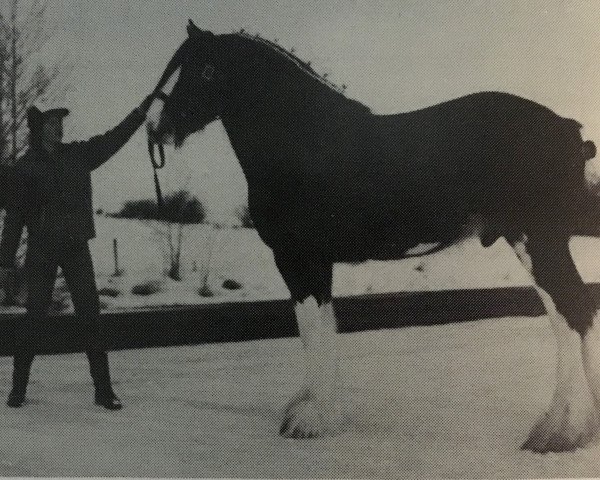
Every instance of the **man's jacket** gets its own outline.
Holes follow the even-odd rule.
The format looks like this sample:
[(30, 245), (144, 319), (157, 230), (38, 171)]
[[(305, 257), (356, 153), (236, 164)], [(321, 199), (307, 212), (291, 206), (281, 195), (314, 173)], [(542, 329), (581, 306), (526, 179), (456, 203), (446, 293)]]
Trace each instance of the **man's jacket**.
[(0, 267), (13, 267), (24, 225), (28, 232), (27, 259), (33, 261), (38, 258), (42, 261), (53, 248), (67, 245), (77, 241), (87, 241), (95, 236), (90, 172), (111, 158), (129, 139), (141, 124), (146, 116), (135, 109), (117, 126), (103, 135), (93, 137), (87, 141), (61, 144), (50, 154), (44, 148), (30, 148), (24, 156), (19, 159), (13, 168), (11, 185), (0, 246)]

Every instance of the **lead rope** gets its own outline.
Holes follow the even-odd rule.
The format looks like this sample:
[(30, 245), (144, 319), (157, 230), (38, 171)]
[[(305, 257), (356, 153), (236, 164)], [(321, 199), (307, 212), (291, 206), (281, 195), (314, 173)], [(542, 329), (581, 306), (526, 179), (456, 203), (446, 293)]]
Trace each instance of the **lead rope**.
[[(158, 207), (160, 212), (163, 206), (163, 198), (157, 171), (165, 166), (165, 159), (164, 146), (162, 143), (158, 143), (159, 160), (157, 163), (155, 156), (155, 146), (156, 144), (153, 139), (150, 129), (147, 129), (148, 143), (148, 151), (153, 169), (154, 181)], [(159, 86), (157, 86), (153, 93), (153, 97), (166, 101), (168, 97), (161, 89), (162, 85), (159, 81)]]
[(158, 170), (163, 168), (165, 165), (165, 161), (164, 146), (159, 143), (158, 146), (159, 157), (159, 161), (157, 163), (155, 156), (155, 144), (149, 133), (148, 140), (148, 150), (153, 170), (155, 188), (157, 200), (157, 204), (160, 211), (163, 207), (163, 200), (158, 174)]

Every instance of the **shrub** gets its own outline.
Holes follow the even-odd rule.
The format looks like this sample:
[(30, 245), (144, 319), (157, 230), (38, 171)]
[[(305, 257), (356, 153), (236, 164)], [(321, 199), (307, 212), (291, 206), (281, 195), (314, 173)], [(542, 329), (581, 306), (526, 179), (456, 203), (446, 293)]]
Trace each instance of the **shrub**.
[(157, 202), (151, 199), (130, 200), (124, 203), (120, 211), (112, 215), (117, 218), (121, 218), (143, 220), (154, 220), (184, 225), (201, 223), (205, 220), (206, 214), (203, 204), (195, 197), (185, 190), (179, 190), (164, 197), (162, 209), (159, 209)]
[(134, 286), (131, 288), (131, 293), (135, 295), (140, 295), (145, 296), (157, 293), (161, 290), (161, 282), (158, 280), (150, 280)]
[(154, 222), (154, 230), (158, 234), (165, 259), (169, 266), (167, 272), (168, 276), (175, 280), (180, 280), (180, 265), (182, 246), (185, 226), (202, 223), (205, 219), (206, 215), (205, 209), (202, 203), (185, 190), (181, 190), (165, 196), (162, 208), (159, 208), (156, 201), (147, 199), (129, 201), (125, 202), (121, 210), (111, 216), (118, 218), (137, 219), (135, 220)]
[(242, 288), (242, 285), (238, 282), (229, 278), (222, 283), (223, 288), (230, 290), (237, 290)]
[(121, 293), (118, 289), (111, 287), (105, 287), (98, 290), (99, 295), (101, 295), (111, 297), (116, 297), (120, 295)]
[(112, 215), (117, 218), (122, 218), (142, 220), (149, 220), (158, 219), (159, 215), (158, 206), (156, 202), (150, 199), (143, 199), (139, 200), (126, 201), (120, 211)]

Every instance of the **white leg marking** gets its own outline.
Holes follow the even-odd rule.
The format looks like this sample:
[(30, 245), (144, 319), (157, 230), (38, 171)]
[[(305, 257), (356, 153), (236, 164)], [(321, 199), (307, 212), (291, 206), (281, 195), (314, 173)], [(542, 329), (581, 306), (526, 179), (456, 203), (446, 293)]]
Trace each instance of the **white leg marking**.
[[(579, 334), (570, 328), (565, 318), (557, 310), (554, 302), (548, 293), (536, 284), (532, 274), (533, 284), (545, 307), (556, 337), (558, 354), (556, 372), (556, 387), (549, 411), (538, 420), (523, 447), (538, 452), (573, 450), (588, 443), (596, 434), (598, 422), (583, 367), (581, 351), (582, 344)], [(529, 273), (533, 274), (533, 264), (526, 247), (527, 238), (524, 236), (523, 240), (512, 245), (516, 254)]]
[[(596, 436), (598, 428), (598, 419), (583, 366), (581, 351), (582, 345), (580, 335), (569, 327), (565, 318), (555, 310), (553, 314), (548, 314), (557, 340), (558, 354), (555, 392), (548, 412), (538, 420), (523, 447), (531, 450), (540, 452), (573, 450), (586, 445)], [(551, 300), (548, 294), (542, 290), (543, 294)]]
[[(516, 254), (519, 259), (525, 268), (531, 276), (533, 273), (533, 266), (531, 258), (528, 252), (526, 247), (527, 241), (527, 236), (523, 235), (521, 240), (514, 243), (512, 247)], [(534, 284), (537, 286), (534, 280)], [(541, 300), (544, 301), (544, 299)]]
[(331, 303), (324, 304), (319, 307), (314, 297), (309, 297), (304, 301), (296, 304), (295, 308), (298, 325), (305, 352), (307, 369), (306, 379), (304, 388), (293, 398), (286, 409), (280, 432), (284, 436), (301, 438), (318, 436), (328, 433), (334, 433), (339, 429), (340, 417), (337, 395), (337, 374), (338, 370), (336, 338), (336, 321)]
[(600, 412), (600, 315), (598, 311), (594, 317), (592, 325), (583, 337), (582, 346), (583, 360), (586, 374), (590, 389), (594, 398), (596, 407)]

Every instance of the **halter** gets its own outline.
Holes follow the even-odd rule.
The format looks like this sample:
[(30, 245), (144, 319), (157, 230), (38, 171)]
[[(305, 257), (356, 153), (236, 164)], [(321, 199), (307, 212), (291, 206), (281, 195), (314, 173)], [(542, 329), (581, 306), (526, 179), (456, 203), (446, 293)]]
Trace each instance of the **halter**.
[[(166, 163), (163, 143), (155, 143), (150, 130), (148, 130), (148, 150), (150, 159), (153, 169), (154, 181), (158, 207), (162, 209), (164, 203), (157, 170), (164, 168)], [(167, 76), (168, 68), (152, 95), (152, 96), (165, 102), (166, 102), (170, 96), (161, 90), (172, 71)], [(212, 81), (215, 73), (215, 68), (213, 64), (206, 63), (201, 74), (202, 78), (207, 81)], [(158, 145), (159, 160), (157, 162), (155, 155), (155, 146)]]

